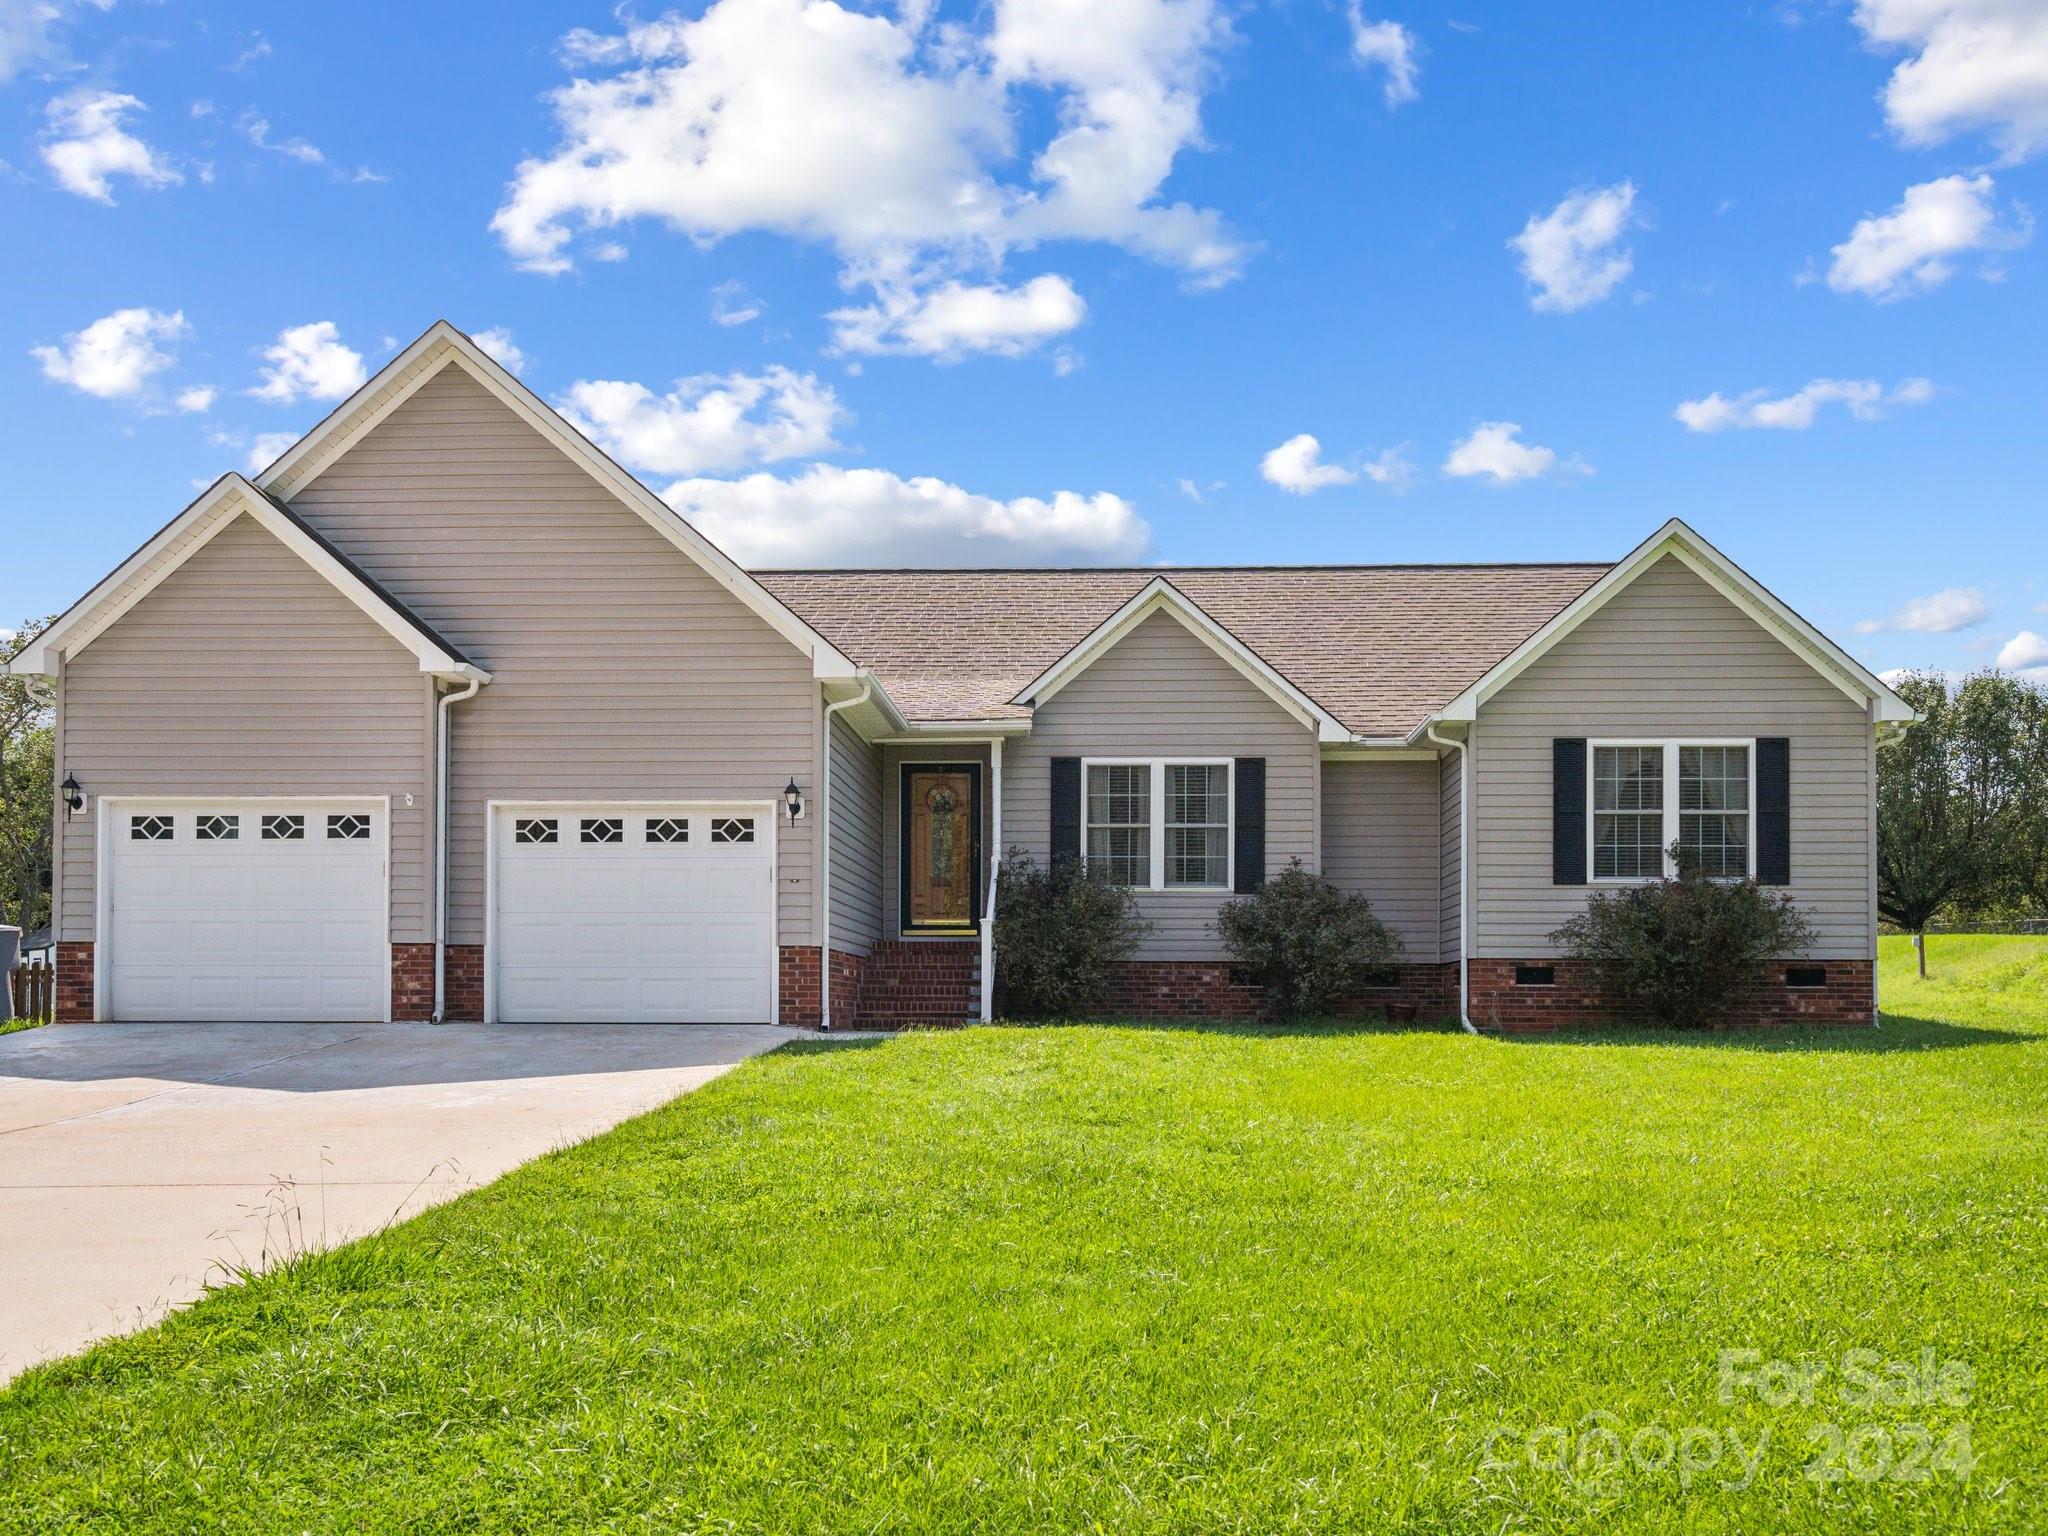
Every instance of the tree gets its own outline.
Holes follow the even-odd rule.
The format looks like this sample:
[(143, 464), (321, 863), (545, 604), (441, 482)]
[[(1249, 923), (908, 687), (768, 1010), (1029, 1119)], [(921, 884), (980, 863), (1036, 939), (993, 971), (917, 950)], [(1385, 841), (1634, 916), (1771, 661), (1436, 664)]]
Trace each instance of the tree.
[[(52, 694), (44, 679), (0, 675), (0, 924), (19, 926), (25, 933), (44, 926), (50, 919), (49, 904), (54, 800)], [(26, 621), (9, 641), (0, 641), (0, 654), (10, 657), (52, 621), (48, 618)]]
[(2027, 825), (2044, 814), (2038, 804), (2028, 805), (2029, 736), (2039, 737), (2039, 694), (2025, 682), (1995, 671), (1969, 676), (1952, 694), (1940, 674), (1912, 672), (1893, 686), (1924, 717), (1881, 748), (1879, 762), (1878, 895), (1880, 916), (1914, 934), (1924, 976), (1926, 924), (1945, 907), (1985, 905), (2013, 886), (2016, 851), (2025, 845)]

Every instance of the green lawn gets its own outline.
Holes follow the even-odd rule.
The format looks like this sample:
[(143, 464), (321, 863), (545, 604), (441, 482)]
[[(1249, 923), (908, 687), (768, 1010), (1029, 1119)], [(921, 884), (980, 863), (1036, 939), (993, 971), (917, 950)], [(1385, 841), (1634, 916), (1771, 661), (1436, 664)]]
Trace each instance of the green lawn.
[[(1915, 983), (1904, 948), (1886, 943), (1886, 1027), (1844, 1035), (1504, 1041), (1428, 1032), (1135, 1028), (995, 1030), (794, 1047), (750, 1063), (700, 1093), (385, 1234), (223, 1293), (147, 1332), (29, 1375), (0, 1398), (0, 1525), (144, 1530), (1389, 1531), (2039, 1529), (2048, 1482), (2048, 942), (1934, 939), (1934, 980)], [(1821, 1374), (1808, 1402), (1719, 1390), (1723, 1350)], [(1913, 1366), (1867, 1402), (1858, 1351)]]

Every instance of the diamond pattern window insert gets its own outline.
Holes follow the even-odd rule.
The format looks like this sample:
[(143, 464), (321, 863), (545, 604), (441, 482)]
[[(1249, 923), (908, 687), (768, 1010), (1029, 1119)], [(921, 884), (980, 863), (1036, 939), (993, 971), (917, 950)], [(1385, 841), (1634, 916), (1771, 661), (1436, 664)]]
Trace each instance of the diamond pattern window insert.
[(1679, 845), (1684, 852), (1699, 862), (1702, 872), (1710, 876), (1741, 878), (1748, 876), (1750, 750), (1743, 746), (1679, 747)]
[(716, 817), (711, 821), (711, 841), (715, 844), (741, 844), (752, 843), (755, 838), (755, 823), (752, 817)]
[(170, 841), (173, 836), (173, 824), (170, 817), (157, 815), (130, 817), (130, 836), (133, 841)]
[(1222, 764), (1196, 765), (1168, 764), (1166, 770), (1165, 874), (1168, 887), (1222, 887), (1228, 880), (1229, 767)]
[(368, 815), (357, 813), (331, 814), (326, 818), (327, 837), (331, 840), (368, 840), (371, 834), (371, 820)]
[(1593, 781), (1594, 873), (1595, 878), (1635, 878), (1663, 875), (1663, 747), (1654, 745), (1595, 748)]
[(297, 813), (264, 814), (261, 820), (261, 836), (264, 841), (288, 841), (297, 842), (305, 840), (305, 815)]
[(239, 836), (239, 816), (231, 814), (212, 813), (198, 816), (195, 823), (195, 833), (197, 841), (228, 841), (237, 840)]
[(579, 840), (585, 844), (617, 844), (623, 842), (623, 820), (619, 818), (581, 818)]
[(554, 845), (559, 841), (558, 823), (552, 818), (516, 818), (514, 824), (514, 844), (519, 845)]
[(1142, 888), (1150, 886), (1151, 765), (1090, 764), (1088, 772), (1086, 819), (1086, 864), (1101, 869), (1111, 883)]
[(651, 818), (646, 825), (646, 842), (659, 844), (685, 844), (689, 842), (689, 822), (687, 818)]

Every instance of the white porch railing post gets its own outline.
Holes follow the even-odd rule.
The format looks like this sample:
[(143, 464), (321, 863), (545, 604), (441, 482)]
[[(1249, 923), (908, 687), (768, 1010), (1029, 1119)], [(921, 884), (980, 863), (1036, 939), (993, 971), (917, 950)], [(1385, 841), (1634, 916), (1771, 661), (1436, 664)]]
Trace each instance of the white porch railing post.
[(992, 832), (987, 891), (980, 924), (980, 1020), (985, 1023), (992, 1021), (995, 972), (993, 933), (1003, 841), (1002, 820), (1002, 737), (993, 737), (990, 742), (991, 778), (990, 816)]

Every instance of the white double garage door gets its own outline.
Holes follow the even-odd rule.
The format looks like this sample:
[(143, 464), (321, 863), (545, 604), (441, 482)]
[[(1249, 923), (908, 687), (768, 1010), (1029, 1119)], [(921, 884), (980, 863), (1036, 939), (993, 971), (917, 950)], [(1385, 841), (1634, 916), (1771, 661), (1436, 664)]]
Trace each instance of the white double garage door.
[[(136, 1020), (363, 1021), (390, 1017), (389, 810), (384, 801), (121, 801), (103, 807), (100, 1014)], [(493, 806), (487, 864), (486, 1003), (491, 1017), (509, 1022), (766, 1022), (774, 1017), (774, 820), (768, 806)]]

